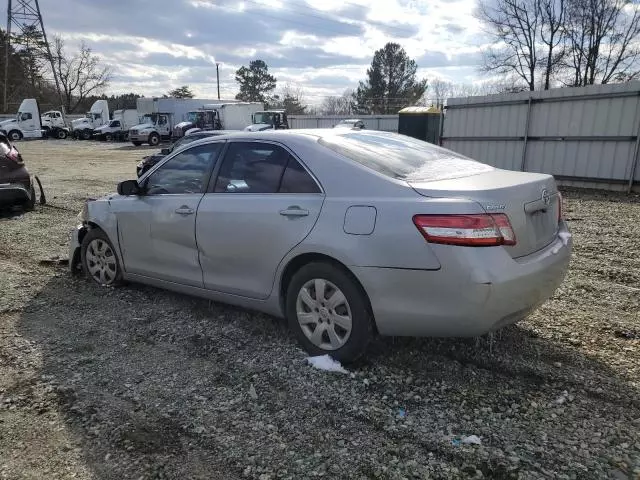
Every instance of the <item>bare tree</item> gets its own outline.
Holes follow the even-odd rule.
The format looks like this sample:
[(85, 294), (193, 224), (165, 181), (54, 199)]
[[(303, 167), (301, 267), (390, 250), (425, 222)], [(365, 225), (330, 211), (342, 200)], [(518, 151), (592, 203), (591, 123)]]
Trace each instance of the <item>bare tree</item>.
[(303, 88), (299, 87), (295, 87), (287, 83), (282, 89), (280, 94), (274, 95), (268, 99), (269, 108), (280, 108), (285, 110), (288, 115), (302, 115), (306, 114), (307, 105), (305, 105), (305, 94)]
[(640, 7), (637, 2), (629, 0), (566, 0), (568, 5), (565, 31), (569, 53), (563, 66), (570, 72), (565, 84), (579, 86), (620, 81), (627, 81), (638, 78), (640, 74), (640, 49), (638, 45), (640, 38)]
[(74, 112), (77, 107), (87, 96), (99, 93), (107, 87), (112, 77), (112, 72), (110, 68), (101, 66), (100, 58), (92, 54), (92, 50), (83, 42), (78, 52), (71, 56), (65, 52), (64, 43), (61, 37), (57, 36), (54, 39), (54, 50), (52, 54), (54, 58), (54, 66), (60, 82), (60, 96), (68, 113)]
[(454, 87), (453, 83), (438, 78), (429, 81), (429, 85), (426, 97), (428, 106), (434, 105), (439, 108), (443, 107), (447, 98), (451, 97)]
[(503, 74), (514, 73), (523, 79), (531, 90), (535, 90), (536, 82), (536, 72), (539, 67), (538, 60), (539, 38), (541, 19), (541, 11), (538, 7), (539, 0), (480, 0), (476, 16), (480, 19), (499, 46), (488, 50), (484, 57), (484, 69), (489, 72)]
[(565, 0), (537, 0), (537, 8), (539, 9), (540, 25), (540, 41), (544, 44), (546, 51), (546, 58), (542, 60), (544, 70), (543, 74), (544, 88), (546, 90), (550, 89), (552, 77), (560, 66), (565, 55), (564, 30), (566, 15), (566, 9)]
[(326, 97), (323, 101), (320, 110), (324, 115), (349, 115), (352, 113), (353, 91), (354, 90), (348, 89), (340, 96), (334, 96)]

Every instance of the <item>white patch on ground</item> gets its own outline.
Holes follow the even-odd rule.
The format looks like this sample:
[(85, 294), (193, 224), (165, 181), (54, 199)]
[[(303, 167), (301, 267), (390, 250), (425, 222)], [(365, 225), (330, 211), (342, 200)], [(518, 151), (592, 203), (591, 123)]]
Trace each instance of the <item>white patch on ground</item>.
[(462, 444), (468, 444), (481, 445), (481, 440), (478, 436), (474, 435), (470, 435), (462, 438), (461, 441)]
[(307, 362), (312, 366), (317, 369), (326, 371), (342, 373), (347, 374), (347, 370), (344, 369), (340, 363), (328, 355), (322, 355), (324, 356), (307, 357)]

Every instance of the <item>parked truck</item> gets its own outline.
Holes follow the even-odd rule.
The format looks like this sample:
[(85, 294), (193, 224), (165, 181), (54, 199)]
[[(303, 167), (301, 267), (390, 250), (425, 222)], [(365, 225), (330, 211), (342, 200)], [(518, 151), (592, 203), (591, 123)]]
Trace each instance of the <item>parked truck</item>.
[(129, 129), (135, 125), (139, 124), (140, 120), (136, 109), (124, 109), (120, 110), (115, 110), (113, 114), (113, 119), (107, 124), (94, 129), (93, 134), (93, 138), (106, 141), (114, 140), (121, 141), (127, 141), (129, 138)]
[[(0, 131), (6, 135), (12, 141), (16, 141), (25, 138), (30, 139), (52, 137), (52, 138), (65, 139), (69, 133), (69, 130), (64, 123), (62, 113), (58, 111), (45, 112), (41, 117), (39, 106), (36, 99), (24, 99), (20, 105), (15, 120), (11, 121), (9, 120), (3, 121), (0, 127)], [(55, 120), (48, 114), (55, 113), (60, 114), (59, 121)]]
[(190, 131), (199, 130), (242, 130), (248, 125), (252, 123), (253, 115), (264, 108), (263, 104), (259, 102), (235, 102), (233, 103), (225, 103), (207, 104), (196, 110), (188, 112), (186, 120), (175, 125), (173, 132), (174, 139), (180, 138)]
[(244, 129), (247, 131), (261, 131), (275, 129), (289, 129), (288, 119), (285, 110), (280, 109), (278, 110), (273, 110), (259, 111), (252, 115), (252, 119), (251, 124)]
[(88, 140), (92, 138), (94, 130), (95, 129), (109, 123), (110, 117), (108, 104), (107, 100), (98, 100), (94, 102), (89, 111), (84, 118), (74, 120), (70, 123), (74, 138)]
[(161, 140), (170, 140), (174, 126), (186, 119), (188, 112), (196, 110), (206, 104), (211, 104), (217, 100), (191, 99), (165, 98), (139, 98), (137, 101), (137, 111), (141, 118), (139, 124), (132, 127), (129, 131), (129, 139), (134, 145), (138, 146), (144, 143), (155, 146), (159, 144)]

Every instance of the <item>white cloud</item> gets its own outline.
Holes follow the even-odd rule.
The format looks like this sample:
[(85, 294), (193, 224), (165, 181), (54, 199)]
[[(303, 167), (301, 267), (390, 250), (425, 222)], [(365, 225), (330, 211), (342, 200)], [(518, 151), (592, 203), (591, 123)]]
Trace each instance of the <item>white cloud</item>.
[(235, 70), (257, 58), (265, 60), (281, 85), (287, 82), (306, 90), (308, 101), (318, 104), (327, 95), (340, 94), (347, 88), (354, 88), (364, 76), (374, 52), (389, 41), (396, 41), (419, 63), (419, 75), (436, 76), (459, 82), (472, 82), (478, 78), (477, 65), (481, 48), (479, 23), (472, 15), (476, 0), (286, 0), (111, 0), (107, 3), (88, 0), (59, 0), (55, 3), (45, 2), (41, 5), (48, 32), (61, 34), (72, 49), (84, 40), (113, 68), (116, 75), (110, 93), (135, 91), (147, 95), (159, 95), (180, 84), (188, 84), (200, 95), (215, 95), (216, 61), (220, 62), (220, 81), (223, 95), (231, 97), (236, 94)]

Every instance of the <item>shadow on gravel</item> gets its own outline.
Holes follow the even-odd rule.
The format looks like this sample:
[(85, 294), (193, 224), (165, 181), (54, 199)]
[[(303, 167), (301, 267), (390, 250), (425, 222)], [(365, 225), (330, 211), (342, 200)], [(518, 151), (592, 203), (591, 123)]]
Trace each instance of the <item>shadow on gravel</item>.
[[(615, 371), (574, 349), (536, 337), (531, 331), (516, 327), (503, 331), (499, 338), (474, 340), (384, 339), (376, 341), (368, 358), (349, 368), (351, 375), (330, 374), (311, 369), (283, 322), (261, 315), (141, 286), (130, 286), (115, 290), (97, 288), (80, 278), (54, 278), (24, 310), (19, 325), (21, 334), (41, 351), (42, 365), (36, 382), (50, 386), (37, 404), (38, 415), (60, 412), (95, 479), (150, 478), (192, 479), (257, 478), (427, 478), (600, 478), (631, 471), (636, 458), (629, 453), (638, 438), (640, 411), (637, 391)], [(481, 446), (459, 444), (460, 437), (475, 434), (483, 440)]]
[(0, 221), (15, 220), (21, 220), (23, 216), (31, 212), (25, 211), (21, 206), (13, 206), (11, 207), (0, 207)]
[(145, 145), (136, 146), (130, 143), (125, 145), (113, 148), (115, 150), (128, 151), (133, 151), (137, 150), (141, 151), (156, 150), (160, 150), (162, 145), (167, 145), (171, 142), (161, 142), (160, 144), (155, 146)]

